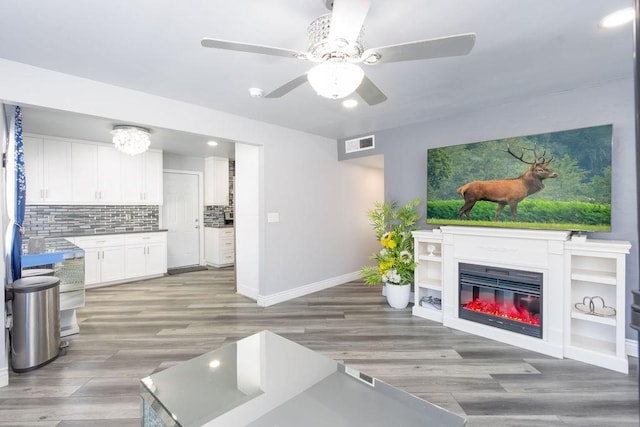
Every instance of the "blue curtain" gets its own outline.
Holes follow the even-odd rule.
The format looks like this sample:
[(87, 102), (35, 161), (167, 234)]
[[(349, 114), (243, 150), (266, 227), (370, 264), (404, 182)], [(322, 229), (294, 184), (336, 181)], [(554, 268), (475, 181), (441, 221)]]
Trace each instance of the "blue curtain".
[(13, 238), (11, 250), (11, 272), (14, 281), (21, 277), (22, 234), (22, 227), (25, 213), (26, 183), (24, 169), (24, 158), (21, 109), (18, 105), (15, 109), (15, 116), (13, 133), (14, 137), (15, 151), (15, 162), (14, 166), (15, 178), (15, 217), (13, 227)]

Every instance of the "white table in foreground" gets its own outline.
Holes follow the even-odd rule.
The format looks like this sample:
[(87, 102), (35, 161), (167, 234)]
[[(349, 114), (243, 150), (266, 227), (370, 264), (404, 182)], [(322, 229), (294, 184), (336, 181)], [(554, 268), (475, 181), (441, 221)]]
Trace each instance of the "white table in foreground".
[(404, 426), (455, 427), (467, 424), (463, 418), (295, 343), (269, 331), (263, 331), (152, 375), (141, 380), (143, 426), (154, 426), (224, 426), (281, 427)]

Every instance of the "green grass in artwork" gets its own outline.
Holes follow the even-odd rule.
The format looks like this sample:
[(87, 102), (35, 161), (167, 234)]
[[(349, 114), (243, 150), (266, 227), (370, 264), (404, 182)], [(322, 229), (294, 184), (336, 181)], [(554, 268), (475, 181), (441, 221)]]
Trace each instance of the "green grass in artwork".
[(464, 202), (456, 200), (432, 201), (427, 202), (427, 224), (456, 225), (496, 226), (518, 228), (535, 228), (573, 230), (604, 231), (610, 231), (610, 216), (611, 208), (609, 204), (598, 204), (579, 202), (563, 202), (533, 199), (521, 202), (518, 206), (518, 221), (513, 223), (510, 210), (507, 205), (497, 223), (493, 219), (497, 207), (497, 203), (487, 202), (477, 202), (471, 213), (471, 220), (458, 219), (458, 211)]

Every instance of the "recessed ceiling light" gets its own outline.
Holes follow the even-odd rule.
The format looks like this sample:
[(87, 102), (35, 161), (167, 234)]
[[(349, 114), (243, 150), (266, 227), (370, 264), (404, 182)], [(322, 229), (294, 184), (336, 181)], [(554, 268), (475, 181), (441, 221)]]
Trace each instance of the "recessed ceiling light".
[(255, 98), (259, 98), (263, 97), (264, 91), (260, 88), (253, 87), (248, 89), (250, 96)]
[(357, 100), (353, 99), (347, 99), (342, 102), (342, 106), (345, 108), (353, 108), (357, 106), (358, 104)]
[(207, 144), (208, 145), (212, 147), (214, 147), (218, 145), (218, 142), (216, 141), (210, 140), (212, 141), (208, 141)]
[(604, 28), (612, 28), (620, 26), (633, 21), (635, 16), (635, 12), (634, 8), (628, 8), (622, 9), (605, 16), (600, 22), (600, 26)]

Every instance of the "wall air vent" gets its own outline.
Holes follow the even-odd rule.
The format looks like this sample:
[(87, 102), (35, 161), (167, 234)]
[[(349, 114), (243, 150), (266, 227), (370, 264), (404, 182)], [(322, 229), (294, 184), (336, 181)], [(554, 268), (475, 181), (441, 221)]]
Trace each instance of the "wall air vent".
[(374, 135), (369, 135), (371, 136), (361, 137), (356, 139), (346, 140), (345, 143), (345, 153), (351, 153), (375, 148)]

